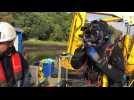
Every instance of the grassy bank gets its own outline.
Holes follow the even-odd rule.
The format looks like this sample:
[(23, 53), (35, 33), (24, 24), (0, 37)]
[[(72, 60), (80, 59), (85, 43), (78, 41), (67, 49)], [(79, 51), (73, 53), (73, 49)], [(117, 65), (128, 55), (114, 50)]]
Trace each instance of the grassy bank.
[(31, 39), (24, 41), (24, 45), (32, 45), (36, 46), (45, 45), (52, 45), (63, 46), (67, 46), (67, 41), (50, 41), (52, 40), (45, 41), (34, 39)]
[(29, 54), (29, 61), (28, 62), (33, 65), (36, 59), (42, 60), (40, 59), (50, 58), (55, 59), (56, 55), (56, 52), (54, 51), (48, 51), (44, 52), (36, 51), (32, 52), (32, 50)]
[(57, 55), (59, 55), (63, 50), (64, 52), (67, 45), (67, 42), (65, 41), (60, 42), (54, 41), (42, 41), (34, 39), (31, 39), (24, 42), (25, 47), (29, 49), (28, 53), (29, 57), (29, 61), (27, 61), (31, 64), (35, 64), (34, 63), (36, 59), (41, 59), (39, 60), (47, 58), (51, 58), (55, 59)]

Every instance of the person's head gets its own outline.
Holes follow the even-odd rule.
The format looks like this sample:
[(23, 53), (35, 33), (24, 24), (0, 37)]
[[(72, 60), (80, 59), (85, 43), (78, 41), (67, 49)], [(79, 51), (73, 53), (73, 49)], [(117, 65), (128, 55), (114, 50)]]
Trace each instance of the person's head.
[(89, 37), (91, 42), (95, 42), (98, 43), (99, 41), (99, 43), (104, 42), (102, 41), (108, 38), (106, 37), (110, 36), (108, 35), (112, 33), (111, 32), (108, 26), (107, 22), (101, 20), (97, 21), (99, 20), (95, 20), (91, 21), (91, 23), (86, 23), (84, 28), (82, 28), (82, 32), (83, 30), (86, 35), (87, 33), (88, 39)]
[(0, 53), (3, 53), (8, 50), (9, 47), (13, 46), (15, 38), (16, 38), (16, 31), (14, 27), (8, 23), (6, 22), (0, 22)]

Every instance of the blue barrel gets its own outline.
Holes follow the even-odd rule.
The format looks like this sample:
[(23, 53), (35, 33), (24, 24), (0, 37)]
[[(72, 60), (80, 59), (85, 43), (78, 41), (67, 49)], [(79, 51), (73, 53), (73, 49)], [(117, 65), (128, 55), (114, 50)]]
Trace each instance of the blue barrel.
[(47, 59), (45, 59), (41, 61), (42, 64), (44, 77), (47, 77), (52, 75), (54, 71), (54, 60), (53, 60), (49, 58)]

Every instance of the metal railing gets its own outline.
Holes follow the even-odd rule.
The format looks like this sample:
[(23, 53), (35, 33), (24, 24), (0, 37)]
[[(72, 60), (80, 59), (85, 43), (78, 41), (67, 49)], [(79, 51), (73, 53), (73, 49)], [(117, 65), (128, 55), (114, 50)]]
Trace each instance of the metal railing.
[[(68, 69), (70, 66), (72, 55), (63, 55), (65, 56), (61, 55), (58, 57), (58, 63), (57, 61), (58, 65), (58, 87), (60, 87), (60, 83), (62, 79), (62, 68), (66, 69), (65, 70), (65, 77), (64, 78), (66, 83), (68, 80), (68, 70), (70, 69)], [(67, 83), (66, 86), (67, 88)]]

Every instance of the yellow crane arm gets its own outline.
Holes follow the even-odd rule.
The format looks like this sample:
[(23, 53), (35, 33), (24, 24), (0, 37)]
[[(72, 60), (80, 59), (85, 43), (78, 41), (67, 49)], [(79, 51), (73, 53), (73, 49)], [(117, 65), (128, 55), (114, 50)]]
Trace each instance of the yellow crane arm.
[(86, 18), (86, 12), (74, 12), (73, 15), (73, 19), (71, 29), (69, 35), (68, 48), (67, 53), (72, 54), (74, 54), (75, 49), (79, 47), (82, 43), (83, 42), (80, 38), (79, 35), (83, 33), (81, 30), (81, 27), (84, 26)]
[(123, 20), (119, 17), (113, 17), (109, 18), (106, 18), (100, 19), (107, 22), (115, 22), (113, 21), (117, 22)]

